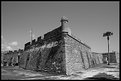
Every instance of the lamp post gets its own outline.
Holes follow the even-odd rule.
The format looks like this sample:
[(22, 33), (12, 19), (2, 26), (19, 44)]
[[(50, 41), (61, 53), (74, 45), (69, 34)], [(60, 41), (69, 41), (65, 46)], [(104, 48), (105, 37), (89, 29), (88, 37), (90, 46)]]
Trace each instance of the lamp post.
[(105, 33), (103, 33), (103, 37), (107, 37), (108, 47), (108, 53), (107, 60), (108, 60), (107, 64), (110, 65), (110, 60), (109, 47), (109, 36), (113, 35), (113, 33), (108, 31)]

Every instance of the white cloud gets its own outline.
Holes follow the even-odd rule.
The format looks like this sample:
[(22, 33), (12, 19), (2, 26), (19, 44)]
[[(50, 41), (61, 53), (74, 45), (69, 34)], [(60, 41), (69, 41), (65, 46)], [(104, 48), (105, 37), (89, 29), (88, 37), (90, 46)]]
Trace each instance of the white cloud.
[(17, 46), (18, 44), (19, 43), (15, 41), (11, 43), (7, 43), (3, 36), (1, 36), (2, 41), (1, 42), (1, 50), (4, 51), (13, 50), (13, 47), (11, 46)]
[(35, 35), (33, 34), (32, 36), (34, 40), (35, 36)]
[(3, 35), (2, 34), (1, 39), (3, 39)]
[(2, 49), (4, 49), (4, 44), (1, 44)]
[(19, 45), (18, 44), (18, 43), (19, 42), (15, 41), (11, 43), (10, 44), (10, 45), (15, 46)]
[[(1, 37), (1, 50), (4, 51), (13, 50), (18, 48), (16, 47), (18, 44), (18, 42), (16, 41), (10, 43), (6, 42), (6, 41), (3, 36), (2, 34)], [(15, 46), (15, 47), (14, 48), (14, 46)]]
[(1, 37), (1, 43), (3, 43), (4, 42), (3, 37), (2, 35)]
[(7, 50), (13, 50), (11, 46), (7, 46), (6, 49)]
[(2, 51), (14, 50), (13, 49), (12, 47), (8, 45), (3, 44), (1, 45), (2, 47)]

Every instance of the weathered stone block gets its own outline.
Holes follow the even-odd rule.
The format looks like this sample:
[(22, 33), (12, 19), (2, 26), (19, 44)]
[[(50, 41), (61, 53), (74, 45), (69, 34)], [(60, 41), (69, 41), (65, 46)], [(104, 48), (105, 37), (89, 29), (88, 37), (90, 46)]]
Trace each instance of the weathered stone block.
[(77, 72), (81, 72), (81, 71), (86, 69), (89, 68), (89, 58), (86, 56), (89, 54), (88, 49), (90, 48), (87, 48), (84, 46), (79, 42), (72, 37), (67, 34), (64, 38), (65, 44), (65, 54), (66, 64), (65, 62), (66, 66), (66, 74), (69, 75)]

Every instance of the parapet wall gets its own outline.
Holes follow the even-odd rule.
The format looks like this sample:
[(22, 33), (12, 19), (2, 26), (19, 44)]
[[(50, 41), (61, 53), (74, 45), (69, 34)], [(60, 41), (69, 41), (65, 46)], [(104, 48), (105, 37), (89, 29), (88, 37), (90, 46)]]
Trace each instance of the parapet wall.
[[(54, 39), (52, 38), (57, 38), (54, 40), (60, 40), (60, 36), (58, 35), (61, 35), (62, 31), (62, 27), (61, 26), (57, 28), (45, 34), (44, 33), (44, 38), (42, 39), (40, 35), (37, 39), (37, 42), (36, 39), (32, 40), (32, 44), (31, 42), (27, 42), (25, 45), (24, 50), (27, 50), (33, 47), (33, 46), (36, 47), (41, 46), (47, 43), (52, 42), (50, 41)], [(58, 38), (58, 36), (59, 36), (59, 37)]]
[(44, 35), (44, 40), (45, 40), (49, 39), (53, 37), (56, 37), (61, 34), (59, 33), (62, 33), (62, 27), (61, 26), (45, 34)]

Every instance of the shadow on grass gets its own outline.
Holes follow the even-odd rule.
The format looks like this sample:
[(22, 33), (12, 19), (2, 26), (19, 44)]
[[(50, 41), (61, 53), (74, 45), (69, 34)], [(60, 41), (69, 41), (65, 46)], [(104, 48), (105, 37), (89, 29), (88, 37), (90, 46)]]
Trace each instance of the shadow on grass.
[(117, 78), (111, 75), (107, 75), (106, 73), (100, 73), (92, 77), (85, 78), (84, 80), (119, 80), (119, 78)]
[(120, 72), (118, 71), (106, 71), (109, 72)]

